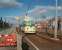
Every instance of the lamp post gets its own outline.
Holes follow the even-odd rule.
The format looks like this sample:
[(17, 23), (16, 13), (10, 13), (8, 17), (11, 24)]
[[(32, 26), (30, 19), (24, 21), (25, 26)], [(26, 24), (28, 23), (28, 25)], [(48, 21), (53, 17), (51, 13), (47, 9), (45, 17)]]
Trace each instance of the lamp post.
[(57, 31), (58, 25), (58, 21), (57, 12), (58, 14), (57, 9), (58, 11), (57, 6), (57, 0), (56, 1), (56, 12), (55, 23), (55, 28), (54, 39), (57, 40), (58, 40), (57, 37)]
[(51, 39), (58, 40), (60, 39), (57, 38), (57, 34), (58, 22), (58, 17), (57, 16), (58, 10), (57, 5), (58, 7), (57, 2), (57, 0), (55, 0), (56, 2), (56, 12), (55, 23), (55, 27), (54, 38)]
[(62, 31), (62, 17), (61, 19), (61, 33)]
[(20, 18), (18, 16), (16, 17), (15, 18), (17, 22), (17, 27), (19, 27), (19, 22)]
[(16, 25), (17, 29), (17, 35), (16, 33), (17, 37), (17, 50), (22, 50), (22, 36), (19, 31), (19, 23), (20, 17), (15, 17), (15, 18), (17, 21), (17, 27)]

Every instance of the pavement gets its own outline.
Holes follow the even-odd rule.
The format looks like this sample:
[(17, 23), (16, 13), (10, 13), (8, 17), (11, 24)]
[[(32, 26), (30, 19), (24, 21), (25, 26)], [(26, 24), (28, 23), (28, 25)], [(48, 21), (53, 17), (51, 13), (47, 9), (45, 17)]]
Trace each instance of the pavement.
[(17, 50), (17, 48), (15, 47), (0, 47), (0, 50)]
[(48, 34), (38, 33), (40, 34), (35, 34), (38, 36), (51, 41), (57, 43), (62, 44), (62, 39), (56, 38), (58, 39), (55, 39), (47, 35)]

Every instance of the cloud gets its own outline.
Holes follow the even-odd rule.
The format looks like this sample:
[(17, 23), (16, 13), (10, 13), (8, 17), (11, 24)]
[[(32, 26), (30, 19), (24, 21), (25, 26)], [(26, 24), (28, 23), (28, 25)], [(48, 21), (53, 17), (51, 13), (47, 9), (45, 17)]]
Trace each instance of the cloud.
[(32, 10), (28, 10), (28, 13), (33, 14), (35, 15), (36, 13), (36, 15), (47, 12), (47, 9), (42, 8), (37, 6), (38, 7), (33, 8)]
[(24, 3), (20, 3), (15, 0), (0, 0), (0, 8), (5, 7), (11, 7), (22, 6), (23, 4)]
[(28, 15), (31, 16), (37, 16), (43, 13), (46, 13), (47, 11), (48, 10), (39, 6), (35, 6), (33, 9), (29, 10), (28, 11)]
[[(35, 15), (37, 15), (48, 12), (50, 10), (56, 10), (56, 7), (52, 6), (35, 6), (33, 9), (29, 10), (28, 9), (28, 14)], [(60, 5), (59, 7), (58, 5), (57, 10), (62, 10), (62, 7)]]
[[(4, 22), (6, 18), (7, 22), (14, 24), (17, 24), (18, 21), (16, 19), (17, 16), (6, 16), (2, 18), (4, 18)], [(22, 16), (18, 16), (20, 21), (19, 20), (20, 24), (23, 20), (23, 17)]]
[[(36, 7), (35, 5), (35, 9), (40, 8), (40, 9), (44, 9), (55, 10), (57, 8), (54, 6), (41, 6), (37, 5)], [(62, 10), (62, 6), (57, 6), (58, 11), (59, 10)]]
[(62, 7), (60, 6), (58, 6), (58, 10), (62, 10)]
[[(48, 17), (49, 14), (51, 13), (53, 14), (52, 11), (54, 12), (56, 10), (56, 7), (55, 6), (36, 6), (33, 8), (29, 10), (29, 9), (27, 13), (28, 13), (28, 16), (31, 16), (33, 18), (34, 17), (34, 19), (33, 19), (34, 20), (34, 19), (40, 19), (43, 18), (42, 15), (47, 15), (46, 17)], [(62, 10), (62, 7), (60, 6), (57, 7), (57, 10)], [(47, 14), (48, 14), (48, 15)], [(52, 16), (53, 16), (53, 15)]]
[[(50, 6), (47, 8), (51, 10), (56, 10), (56, 7)], [(62, 7), (61, 6), (57, 6), (57, 10), (62, 10)]]

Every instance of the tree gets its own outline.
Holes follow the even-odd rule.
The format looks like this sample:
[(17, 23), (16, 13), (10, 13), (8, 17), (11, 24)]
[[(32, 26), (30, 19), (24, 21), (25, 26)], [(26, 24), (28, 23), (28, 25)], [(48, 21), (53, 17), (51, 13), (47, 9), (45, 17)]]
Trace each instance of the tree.
[(10, 27), (8, 22), (7, 24), (6, 20), (4, 21), (2, 20), (2, 16), (0, 19), (0, 28), (9, 28)]

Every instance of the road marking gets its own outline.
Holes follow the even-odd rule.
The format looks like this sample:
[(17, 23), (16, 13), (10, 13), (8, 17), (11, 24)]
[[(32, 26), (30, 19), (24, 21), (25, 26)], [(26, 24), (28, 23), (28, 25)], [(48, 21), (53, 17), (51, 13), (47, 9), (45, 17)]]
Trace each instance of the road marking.
[(36, 50), (40, 50), (37, 46), (26, 37), (25, 38)]

